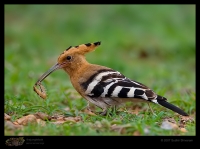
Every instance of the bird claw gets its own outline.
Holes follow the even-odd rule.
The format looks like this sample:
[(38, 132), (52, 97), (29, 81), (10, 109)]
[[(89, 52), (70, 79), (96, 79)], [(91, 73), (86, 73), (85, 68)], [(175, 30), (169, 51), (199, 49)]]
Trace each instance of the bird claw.
[(106, 116), (107, 114), (107, 110), (103, 110), (103, 112), (99, 112), (97, 113), (103, 116)]

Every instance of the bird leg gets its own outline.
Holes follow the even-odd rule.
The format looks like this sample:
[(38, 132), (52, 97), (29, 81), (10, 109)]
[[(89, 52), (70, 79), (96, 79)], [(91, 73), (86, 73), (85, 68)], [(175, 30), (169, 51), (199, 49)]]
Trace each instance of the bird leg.
[(87, 105), (81, 109), (81, 111), (85, 109), (85, 107), (88, 111), (93, 112), (90, 108), (90, 103), (91, 102), (87, 101)]
[(100, 115), (105, 116), (107, 115), (107, 109), (103, 109), (103, 112), (99, 112)]
[[(103, 112), (99, 112), (100, 115), (105, 116), (106, 116), (108, 112), (107, 108), (105, 108), (104, 107)], [(109, 107), (111, 108), (111, 112), (110, 110), (109, 115), (111, 115), (112, 116), (114, 111), (115, 113), (116, 111), (116, 106)]]
[(87, 107), (86, 105), (87, 110), (92, 112), (92, 110), (90, 108), (90, 103), (91, 102), (87, 101)]
[[(87, 110), (94, 113), (93, 110), (90, 109), (90, 103), (91, 102), (87, 101), (87, 107), (86, 105)], [(84, 108), (85, 108), (85, 107), (84, 106)]]
[(153, 114), (153, 115), (157, 116), (152, 109), (149, 103), (147, 103), (150, 109)]

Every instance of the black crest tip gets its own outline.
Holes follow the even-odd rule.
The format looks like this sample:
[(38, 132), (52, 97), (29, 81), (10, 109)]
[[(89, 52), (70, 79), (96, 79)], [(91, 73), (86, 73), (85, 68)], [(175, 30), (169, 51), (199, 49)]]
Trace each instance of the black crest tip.
[(91, 43), (87, 43), (85, 44), (87, 47), (91, 46)]
[(95, 42), (94, 45), (97, 46), (101, 44), (101, 42), (99, 41), (97, 42)]
[(73, 46), (69, 46), (66, 50), (67, 51)]

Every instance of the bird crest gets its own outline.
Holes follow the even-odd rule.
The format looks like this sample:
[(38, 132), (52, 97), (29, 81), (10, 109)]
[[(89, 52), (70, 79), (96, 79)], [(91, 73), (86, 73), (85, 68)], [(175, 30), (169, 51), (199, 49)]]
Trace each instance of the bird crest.
[(72, 53), (74, 54), (75, 53), (80, 55), (84, 55), (89, 52), (94, 51), (95, 48), (101, 44), (101, 42), (97, 41), (99, 42), (89, 43), (83, 44), (76, 46), (72, 46), (68, 47), (63, 53), (62, 52), (58, 58), (58, 61), (62, 59), (64, 56), (65, 58), (67, 54), (68, 55)]

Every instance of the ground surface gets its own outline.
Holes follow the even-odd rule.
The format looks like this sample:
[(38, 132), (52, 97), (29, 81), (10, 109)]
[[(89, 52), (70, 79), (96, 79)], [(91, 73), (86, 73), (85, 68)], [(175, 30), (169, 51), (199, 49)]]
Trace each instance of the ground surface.
[[(77, 135), (146, 135), (150, 136), (169, 135), (175, 136), (190, 135), (194, 136), (196, 127), (195, 122), (196, 108), (195, 71), (195, 6), (191, 5), (46, 5), (5, 5), (5, 12), (5, 78), (4, 111), (5, 127), (4, 131), (5, 135), (52, 135), (56, 136)], [(96, 115), (83, 108), (88, 104), (73, 88), (67, 75), (64, 71), (60, 70), (53, 73), (44, 80), (43, 83), (47, 90), (48, 96), (47, 100), (42, 100), (33, 90), (33, 85), (42, 74), (55, 64), (58, 56), (68, 47), (90, 42), (102, 41), (102, 45), (93, 52), (86, 56), (89, 62), (107, 66), (119, 71), (128, 77), (144, 84), (152, 88), (155, 92), (168, 98), (168, 101), (180, 107), (190, 115), (191, 118), (181, 117), (177, 114), (158, 105), (151, 104), (151, 105), (158, 117), (149, 112), (147, 104), (138, 104), (128, 103), (111, 112), (106, 116)], [(102, 110), (91, 105), (92, 109), (97, 112)]]

